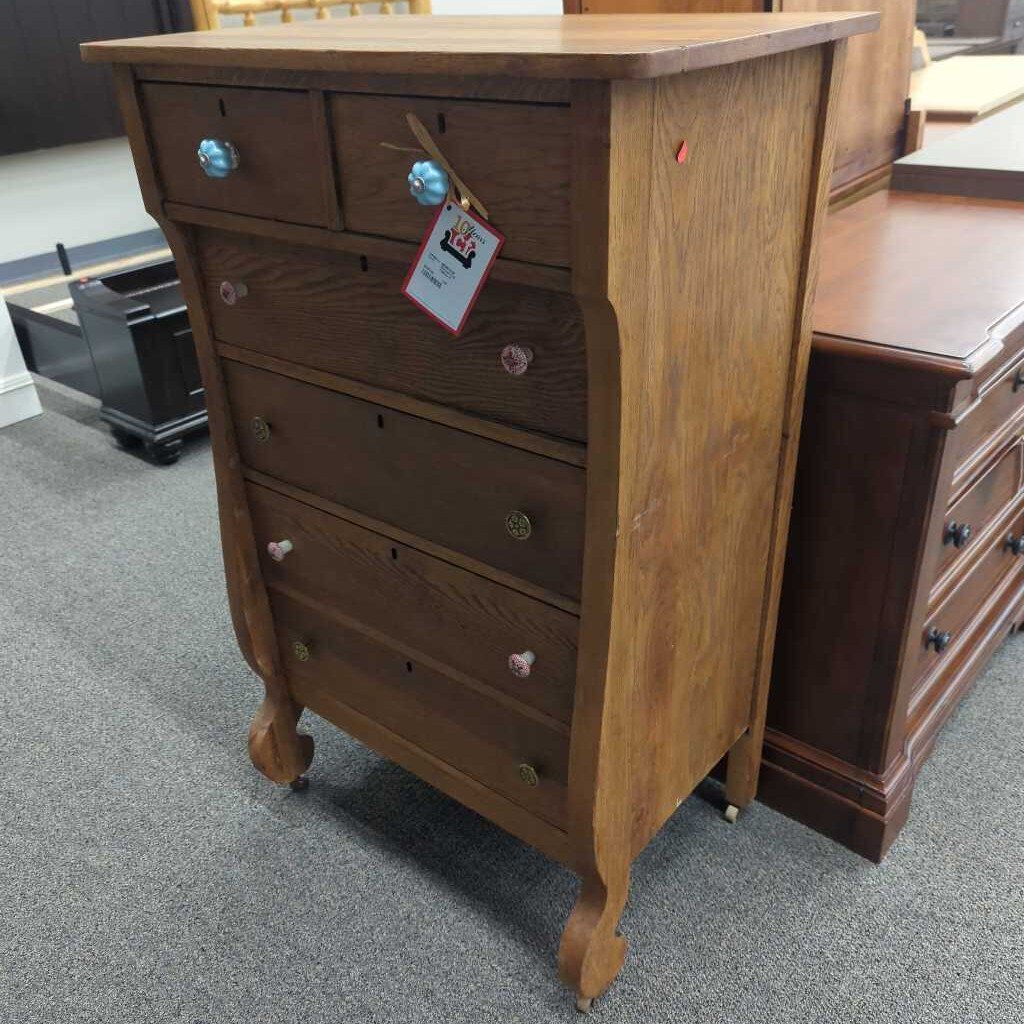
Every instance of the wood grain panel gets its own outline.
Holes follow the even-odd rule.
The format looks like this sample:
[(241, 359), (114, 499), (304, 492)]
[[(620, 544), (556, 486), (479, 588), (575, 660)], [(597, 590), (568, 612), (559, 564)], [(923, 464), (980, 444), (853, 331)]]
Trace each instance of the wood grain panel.
[[(282, 662), (296, 698), (330, 719), (332, 701), (341, 702), (557, 826), (564, 825), (568, 751), (568, 738), (533, 719), (513, 713), (509, 708), (404, 655), (370, 641), (367, 637), (321, 615), (310, 606), (274, 592), (271, 597)], [(527, 764), (536, 770), (539, 784), (530, 786), (519, 778), (519, 765)], [(294, 655), (294, 643), (305, 644), (311, 655), (304, 662)]]
[[(165, 199), (198, 206), (311, 225), (327, 226), (332, 222), (331, 199), (333, 188), (329, 163), (323, 150), (314, 95), (303, 91), (265, 90), (143, 82), (141, 88), (151, 132), (156, 166)], [(239, 167), (225, 179), (208, 178), (199, 166), (195, 151), (204, 137), (230, 141), (240, 153)]]
[(407, 177), (413, 161), (425, 158), (405, 119), (407, 113), (414, 113), (428, 130), (450, 164), (487, 207), (491, 224), (506, 236), (501, 258), (563, 266), (569, 263), (569, 149), (568, 108), (561, 106), (346, 94), (331, 96), (330, 104), (345, 221), (351, 230), (412, 241), (421, 241), (438, 210), (420, 205), (410, 196)]
[[(228, 233), (199, 231), (198, 244), (214, 330), (218, 338), (245, 348), (502, 421), (572, 439), (586, 438), (586, 376), (582, 318), (572, 296), (493, 281), (482, 292), (464, 332), (457, 340), (412, 305), (399, 291), (409, 265), (356, 253), (335, 253)], [(526, 373), (514, 378), (503, 369), (499, 355), (508, 343), (529, 347), (535, 355)], [(223, 280), (245, 284), (248, 294), (231, 307), (218, 297)]]
[(244, 32), (230, 29), (143, 39), (114, 40), (82, 46), (83, 60), (228, 68), (235, 67), (407, 75), (413, 67), (419, 75), (634, 79), (670, 75), (813, 46), (875, 29), (879, 16), (871, 14), (795, 14), (774, 15), (768, 23), (764, 15), (636, 15), (627, 22), (615, 17), (585, 16), (567, 22), (558, 16), (440, 16), (343, 19), (254, 27)]
[[(375, 533), (258, 486), (249, 485), (248, 494), (265, 582), (272, 588), (295, 592), (445, 664), (567, 724), (570, 719), (575, 675), (578, 620), (571, 615)], [(537, 656), (528, 678), (516, 678), (508, 668), (508, 656), (528, 649)], [(295, 548), (281, 562), (274, 561), (266, 552), (267, 542), (288, 539)]]
[[(395, 411), (224, 359), (223, 364), (243, 461), (250, 467), (458, 551), (572, 598), (579, 595), (583, 540), (584, 470)], [(534, 529), (527, 540), (512, 539), (505, 527), (506, 514), (514, 509), (528, 514)], [(270, 441), (256, 441), (249, 422), (258, 415), (271, 425)]]

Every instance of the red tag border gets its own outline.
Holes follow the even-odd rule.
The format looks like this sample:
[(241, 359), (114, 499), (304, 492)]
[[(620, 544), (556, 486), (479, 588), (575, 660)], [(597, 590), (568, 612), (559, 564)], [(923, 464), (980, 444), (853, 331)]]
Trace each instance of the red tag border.
[(414, 272), (418, 265), (433, 231), (437, 221), (449, 205), (454, 205), (451, 200), (446, 199), (438, 208), (426, 231), (402, 285), (401, 292), (410, 302), (449, 333), (456, 337), (460, 335), (484, 285), (505, 242), (505, 236), (486, 221), (471, 211), (462, 210), (462, 214), (468, 214), (476, 224), (492, 235), (497, 241), (495, 251), (482, 275), (459, 323), (454, 329), (438, 317), (417, 299), (408, 293), (407, 289)]

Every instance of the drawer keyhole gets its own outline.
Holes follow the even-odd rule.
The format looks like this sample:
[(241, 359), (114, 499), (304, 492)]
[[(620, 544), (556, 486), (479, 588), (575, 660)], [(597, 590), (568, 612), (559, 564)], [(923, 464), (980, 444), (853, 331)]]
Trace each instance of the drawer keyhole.
[(226, 111), (225, 104), (223, 98), (218, 99), (219, 112), (222, 117), (226, 117)]
[(446, 133), (446, 119), (444, 113), (439, 112), (437, 115), (437, 123), (438, 131), (441, 135)]

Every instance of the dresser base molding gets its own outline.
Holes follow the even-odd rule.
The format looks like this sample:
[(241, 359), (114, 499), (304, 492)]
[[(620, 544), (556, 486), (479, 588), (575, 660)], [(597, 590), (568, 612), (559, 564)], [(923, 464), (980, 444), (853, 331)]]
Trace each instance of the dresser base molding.
[(938, 734), (1004, 639), (1018, 628), (1024, 618), (1024, 581), (1014, 575), (988, 606), (990, 611), (978, 637), (972, 639), (967, 657), (930, 686), (934, 694), (924, 712), (914, 717), (908, 728), (904, 752), (895, 760), (885, 775), (874, 775), (769, 728), (766, 734), (758, 799), (774, 809), (827, 836), (871, 861), (880, 862), (907, 821), (916, 775), (934, 747)]

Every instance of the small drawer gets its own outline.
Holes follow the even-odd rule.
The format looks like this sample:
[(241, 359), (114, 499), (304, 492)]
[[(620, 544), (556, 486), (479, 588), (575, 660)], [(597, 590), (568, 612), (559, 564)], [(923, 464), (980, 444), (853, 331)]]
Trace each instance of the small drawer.
[(330, 252), (206, 230), (197, 233), (197, 249), (215, 336), (234, 345), (497, 420), (573, 440), (586, 438), (586, 377), (583, 323), (578, 306), (571, 296), (491, 280), (482, 291), (465, 330), (457, 340), (419, 311), (400, 292), (408, 266), (355, 254)]
[(985, 552), (969, 570), (939, 606), (930, 611), (916, 646), (914, 674), (916, 688), (920, 688), (941, 662), (955, 656), (959, 646), (970, 639), (973, 624), (986, 600), (1011, 574), (1024, 574), (1024, 513), (1019, 506), (989, 543)]
[(580, 597), (585, 488), (585, 470), (414, 416), (225, 359), (223, 365), (242, 460), (254, 469), (573, 599)]
[(248, 495), (265, 583), (272, 588), (296, 592), (398, 642), (568, 724), (572, 716), (579, 619), (570, 614), (348, 522), (256, 485), (249, 485)]
[(285, 672), (294, 698), (330, 721), (334, 703), (349, 707), (558, 827), (565, 828), (569, 735), (552, 728), (399, 653), (319, 613), (306, 604), (272, 593), (271, 603)]
[[(166, 199), (180, 203), (308, 225), (329, 226), (333, 185), (322, 114), (308, 92), (145, 82), (142, 89), (157, 170)], [(198, 149), (203, 139), (232, 146), (237, 156), (237, 166), (222, 177), (210, 177), (199, 164)]]
[(943, 523), (941, 542), (943, 549), (937, 571), (937, 580), (941, 580), (958, 560), (961, 554), (969, 551), (999, 514), (1016, 498), (1024, 484), (1024, 441), (1018, 440), (969, 490), (952, 505)]
[(1019, 361), (1001, 375), (997, 381), (982, 395), (955, 428), (949, 442), (953, 447), (954, 464), (958, 467), (955, 472), (953, 484), (954, 488), (959, 486), (967, 474), (974, 470), (977, 458), (989, 443), (1013, 420), (1024, 415), (1024, 361)]
[(420, 242), (436, 212), (436, 207), (421, 206), (410, 194), (407, 177), (413, 162), (426, 158), (407, 124), (406, 113), (415, 113), (459, 176), (488, 209), (490, 221), (506, 238), (501, 257), (563, 267), (570, 263), (570, 179), (571, 145), (569, 109), (565, 106), (342, 94), (329, 98), (344, 217), (348, 230)]

